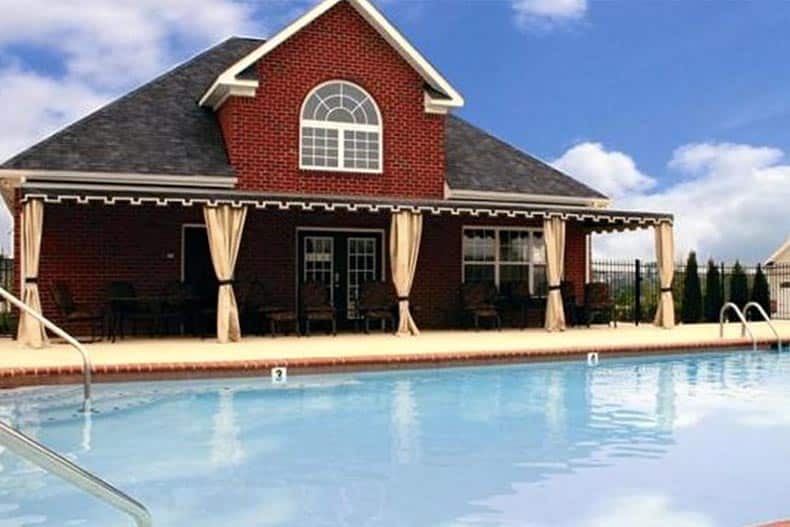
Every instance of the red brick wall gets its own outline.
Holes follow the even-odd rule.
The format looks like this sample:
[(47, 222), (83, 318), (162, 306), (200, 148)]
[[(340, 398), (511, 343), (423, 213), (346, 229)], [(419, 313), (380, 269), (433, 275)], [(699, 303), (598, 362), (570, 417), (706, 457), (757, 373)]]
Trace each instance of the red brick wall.
[[(167, 282), (181, 279), (181, 225), (187, 223), (202, 223), (202, 210), (197, 207), (180, 207), (77, 205), (46, 205), (40, 269), (40, 283), (44, 313), (59, 321), (47, 288), (54, 280), (65, 280), (72, 288), (76, 301), (91, 309), (104, 305), (106, 284), (114, 280), (125, 280), (134, 283), (139, 294), (159, 294)], [(371, 228), (389, 230), (389, 214), (313, 214), (252, 209), (248, 214), (236, 272), (237, 279), (256, 278), (266, 283), (273, 304), (294, 307), (296, 298), (296, 227)], [(419, 262), (411, 299), (420, 309), (416, 316), (420, 325), (427, 329), (455, 324), (459, 310), (459, 286), (462, 278), (461, 255), (461, 230), (463, 225), (538, 225), (516, 220), (427, 215), (424, 220), (424, 229)], [(581, 300), (585, 271), (584, 230), (570, 223), (566, 238), (566, 278), (577, 284), (577, 295)], [(390, 272), (387, 259), (386, 276)]]
[[(255, 98), (231, 97), (217, 113), (230, 159), (238, 174), (240, 189), (273, 192), (442, 198), (444, 182), (444, 116), (425, 113), (423, 98), (424, 81), (377, 32), (346, 3), (341, 3), (295, 35), (265, 57), (258, 65), (260, 85)], [(344, 79), (360, 85), (376, 100), (383, 117), (383, 149), (384, 161), (382, 174), (344, 173), (299, 169), (299, 112), (306, 95), (320, 83), (334, 79)]]

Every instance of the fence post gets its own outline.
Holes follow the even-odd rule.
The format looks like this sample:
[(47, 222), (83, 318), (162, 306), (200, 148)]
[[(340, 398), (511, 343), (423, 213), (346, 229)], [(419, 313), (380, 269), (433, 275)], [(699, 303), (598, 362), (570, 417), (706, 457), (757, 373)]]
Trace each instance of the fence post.
[(636, 327), (640, 324), (642, 316), (641, 299), (641, 284), (642, 280), (641, 271), (641, 263), (640, 259), (635, 259), (635, 273), (634, 296), (634, 320)]
[(720, 263), (721, 271), (721, 276), (720, 283), (721, 293), (722, 305), (726, 304), (728, 300), (725, 296), (726, 294), (726, 288), (725, 281), (726, 283), (725, 270), (725, 264), (723, 261)]

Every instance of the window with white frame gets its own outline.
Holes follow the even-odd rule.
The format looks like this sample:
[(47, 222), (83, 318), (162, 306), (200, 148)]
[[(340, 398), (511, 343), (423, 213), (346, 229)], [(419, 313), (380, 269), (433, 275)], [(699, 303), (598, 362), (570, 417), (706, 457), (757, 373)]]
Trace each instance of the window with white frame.
[(492, 281), (499, 287), (518, 282), (527, 282), (532, 295), (545, 296), (547, 290), (546, 277), (545, 242), (542, 229), (480, 227), (463, 227), (463, 281), (469, 282)]
[(315, 88), (307, 97), (303, 105), (301, 115), (300, 167), (304, 169), (380, 173), (382, 169), (382, 129), (380, 112), (373, 98), (358, 86), (346, 81), (330, 81)]

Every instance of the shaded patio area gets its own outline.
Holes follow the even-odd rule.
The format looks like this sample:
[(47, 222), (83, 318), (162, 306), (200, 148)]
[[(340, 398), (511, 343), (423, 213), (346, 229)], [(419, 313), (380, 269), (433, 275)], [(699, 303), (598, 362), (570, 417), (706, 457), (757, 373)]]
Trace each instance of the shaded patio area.
[[(604, 326), (570, 329), (562, 333), (548, 333), (541, 329), (490, 331), (426, 331), (417, 337), (399, 338), (387, 333), (302, 337), (249, 337), (238, 343), (224, 345), (212, 340), (176, 337), (159, 339), (129, 339), (113, 344), (105, 341), (87, 345), (98, 380), (246, 375), (268, 376), (270, 367), (284, 365), (296, 373), (332, 369), (372, 369), (390, 367), (419, 367), (449, 364), (507, 361), (580, 359), (593, 350), (602, 354), (635, 353), (666, 353), (681, 350), (697, 351), (706, 349), (751, 347), (751, 340), (741, 337), (738, 324), (727, 325), (724, 339), (719, 339), (718, 324), (681, 325), (670, 331), (647, 325), (637, 326), (621, 324), (617, 329)], [(80, 358), (70, 346), (54, 342), (47, 348), (32, 351), (9, 339), (0, 342), (0, 384), (7, 386), (80, 381)], [(761, 346), (770, 346), (776, 341), (766, 323), (754, 323), (750, 325)], [(776, 321), (775, 325), (785, 343), (790, 339), (790, 321)]]

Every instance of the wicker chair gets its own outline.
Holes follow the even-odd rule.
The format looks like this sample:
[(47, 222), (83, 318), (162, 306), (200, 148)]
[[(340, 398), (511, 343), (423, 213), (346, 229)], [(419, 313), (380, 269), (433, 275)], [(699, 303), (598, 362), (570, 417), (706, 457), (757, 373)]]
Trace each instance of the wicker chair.
[(305, 334), (309, 336), (311, 331), (311, 323), (317, 321), (326, 322), (330, 323), (331, 331), (331, 335), (336, 335), (336, 314), (335, 309), (331, 301), (329, 286), (320, 282), (311, 281), (302, 284), (300, 291), (300, 301), (305, 322)]
[(596, 314), (605, 314), (608, 318), (607, 322), (612, 323), (617, 327), (617, 323), (614, 312), (614, 303), (611, 297), (609, 284), (602, 282), (593, 282), (585, 285), (585, 297), (584, 310), (586, 323), (589, 328)]
[(366, 334), (370, 332), (370, 321), (377, 321), (383, 322), (385, 329), (387, 321), (394, 332), (395, 326), (395, 299), (393, 292), (392, 285), (388, 283), (377, 281), (369, 281), (360, 284), (357, 306), (357, 310), (362, 318), (364, 326), (364, 331)]
[(74, 302), (72, 293), (68, 285), (65, 282), (57, 281), (50, 285), (49, 291), (53, 302), (56, 306), (66, 325), (75, 325), (86, 324), (90, 327), (91, 335), (91, 342), (97, 341), (101, 336), (103, 332), (105, 317), (104, 313), (100, 312), (93, 312), (81, 309), (79, 305)]
[[(271, 301), (272, 295), (265, 285), (261, 281), (253, 280), (243, 303), (244, 307), (244, 312), (248, 312), (250, 317), (254, 317), (256, 323), (263, 322), (268, 324), (270, 335), (276, 337), (278, 327), (292, 327), (296, 335), (300, 334), (299, 316), (296, 310), (289, 308), (272, 304)], [(284, 333), (288, 334), (287, 329)]]
[(497, 304), (498, 296), (498, 292), (496, 286), (490, 282), (479, 282), (475, 283), (466, 283), (461, 286), (461, 293), (462, 307), (464, 311), (473, 321), (475, 329), (479, 331), (481, 319), (488, 319), (493, 321), (497, 329), (501, 330), (501, 318)]

